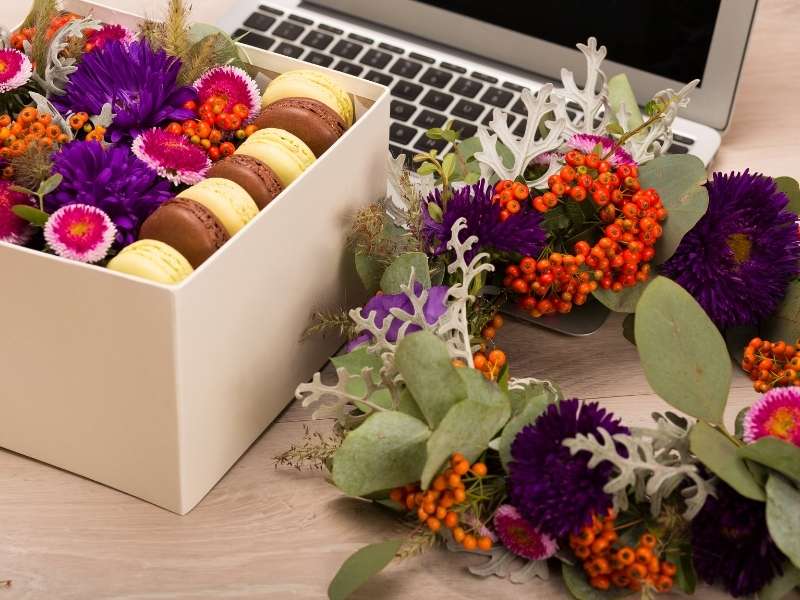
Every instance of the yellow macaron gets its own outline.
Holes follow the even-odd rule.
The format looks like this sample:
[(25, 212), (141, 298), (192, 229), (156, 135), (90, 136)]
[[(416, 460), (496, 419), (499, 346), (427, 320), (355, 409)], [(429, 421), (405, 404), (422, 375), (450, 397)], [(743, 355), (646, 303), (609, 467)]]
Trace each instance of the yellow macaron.
[(351, 98), (346, 91), (325, 74), (311, 69), (301, 69), (287, 72), (278, 76), (267, 86), (262, 97), (262, 108), (284, 98), (304, 97), (314, 99), (328, 106), (342, 117), (347, 127), (351, 126), (354, 120), (354, 107)]
[(203, 205), (215, 215), (223, 225), (230, 236), (234, 235), (255, 217), (259, 211), (258, 207), (246, 190), (236, 183), (227, 179), (217, 178), (207, 178), (179, 193), (178, 197), (187, 198)]
[(315, 158), (313, 153), (303, 141), (296, 136), (282, 129), (266, 128), (255, 132), (237, 149), (236, 154), (240, 154), (250, 156), (259, 160), (271, 168), (279, 178), (284, 188), (286, 187), (314, 162)]
[(108, 263), (107, 268), (113, 271), (136, 276), (153, 281), (166, 284), (177, 284), (190, 275), (194, 270), (186, 258), (171, 246), (160, 241), (144, 239), (135, 242), (126, 247)]

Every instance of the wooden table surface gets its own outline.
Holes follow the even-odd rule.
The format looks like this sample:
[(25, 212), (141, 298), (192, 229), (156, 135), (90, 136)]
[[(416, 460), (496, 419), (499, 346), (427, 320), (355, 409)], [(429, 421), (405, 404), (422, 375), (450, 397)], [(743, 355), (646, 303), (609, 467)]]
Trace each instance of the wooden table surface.
[[(108, 598), (149, 599), (224, 598), (323, 599), (327, 584), (343, 560), (361, 545), (392, 536), (398, 525), (368, 503), (346, 499), (319, 474), (274, 469), (272, 458), (302, 436), (304, 426), (326, 431), (331, 422), (309, 422), (309, 414), (293, 403), (189, 516), (180, 517), (112, 489), (9, 452), (0, 451), (0, 579), (11, 578), (14, 585), (0, 590), (0, 600), (27, 598)], [(750, 169), (776, 175), (800, 176), (800, 112), (796, 109), (800, 88), (800, 56), (795, 29), (800, 22), (800, 4), (792, 0), (761, 0), (751, 40), (734, 117), (713, 168), (721, 170)], [(621, 319), (612, 317), (599, 333), (584, 339), (569, 338), (511, 322), (500, 332), (500, 343), (508, 352), (515, 375), (545, 377), (558, 382), (568, 395), (598, 400), (632, 424), (646, 423), (651, 412), (666, 407), (650, 390), (639, 367), (636, 351), (621, 335)], [(498, 600), (525, 596), (544, 599), (568, 597), (558, 580), (521, 587), (503, 581), (477, 579), (466, 572), (464, 566), (484, 559), (436, 551), (392, 567), (357, 594), (362, 599), (417, 597), (470, 598), (489, 595)], [(727, 419), (756, 397), (740, 372), (733, 382)], [(194, 0), (196, 18), (211, 21), (232, 4), (232, 0)], [(20, 22), (27, 2), (3, 2), (3, 14), (8, 24)], [(159, 0), (107, 0), (108, 4), (135, 10), (159, 7)], [(724, 598), (719, 592), (701, 588), (699, 598)]]

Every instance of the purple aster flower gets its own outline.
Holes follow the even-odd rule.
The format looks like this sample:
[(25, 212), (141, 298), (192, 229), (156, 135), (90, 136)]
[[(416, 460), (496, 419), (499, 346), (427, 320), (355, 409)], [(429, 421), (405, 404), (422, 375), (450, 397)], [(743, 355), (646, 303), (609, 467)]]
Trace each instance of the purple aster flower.
[(63, 180), (56, 190), (45, 197), (45, 208), (51, 213), (64, 206), (74, 204), (83, 204), (97, 207), (108, 215), (117, 228), (116, 245), (121, 248), (136, 240), (140, 224), (162, 203), (172, 196), (170, 183), (162, 179), (143, 162), (134, 156), (128, 146), (115, 146), (106, 148), (99, 142), (76, 141), (66, 145), (54, 157), (53, 172), (62, 174)]
[[(386, 337), (389, 342), (396, 342), (399, 328), (405, 322), (389, 314), (392, 308), (397, 308), (409, 313), (413, 310), (411, 302), (405, 293), (397, 294), (379, 294), (370, 299), (361, 310), (361, 315), (365, 318), (369, 318), (370, 313), (376, 312), (375, 322), (379, 328), (388, 316), (393, 319), (387, 332)], [(434, 286), (428, 289), (428, 297), (424, 306), (424, 314), (426, 321), (430, 324), (434, 324), (447, 311), (447, 304), (448, 286)], [(359, 346), (370, 341), (371, 336), (368, 332), (364, 332), (347, 344), (346, 351), (351, 352)], [(418, 331), (420, 327), (416, 325), (408, 325), (407, 333)], [(415, 283), (415, 291), (418, 295), (421, 290), (421, 284)]]
[[(596, 146), (600, 144), (603, 156), (616, 146), (616, 143), (613, 139), (609, 137), (590, 134), (574, 134), (566, 143), (567, 147), (577, 150), (585, 154), (591, 153)], [(607, 160), (614, 167), (621, 165), (632, 165), (636, 164), (630, 154), (623, 147), (617, 147)]]
[(691, 536), (694, 565), (699, 576), (710, 585), (719, 579), (725, 590), (735, 597), (751, 595), (759, 591), (777, 575), (782, 574), (782, 566), (785, 558), (772, 539), (767, 528), (764, 503), (748, 499), (740, 495), (726, 484), (720, 482), (717, 486), (717, 497), (709, 496), (700, 512), (691, 523)]
[(156, 128), (141, 133), (133, 140), (132, 148), (133, 153), (159, 175), (176, 185), (181, 183), (189, 185), (195, 184), (202, 180), (212, 164), (206, 153), (184, 136)]
[(143, 130), (161, 125), (171, 121), (181, 121), (196, 116), (193, 112), (183, 107), (186, 102), (196, 99), (196, 91), (190, 86), (178, 86), (176, 81), (181, 67), (181, 61), (161, 50), (155, 52), (146, 41), (137, 41), (127, 44), (114, 40), (105, 42), (101, 51), (86, 54), (75, 72), (70, 76), (64, 95), (52, 97), (53, 104), (64, 114), (84, 111), (91, 115), (99, 115), (105, 103), (110, 103), (115, 117), (108, 131), (112, 142), (134, 137)]
[[(551, 405), (534, 423), (525, 427), (516, 437), (511, 447), (512, 461), (509, 466), (508, 488), (512, 504), (540, 531), (556, 539), (578, 533), (580, 529), (590, 523), (594, 515), (604, 515), (612, 505), (612, 497), (602, 490), (612, 475), (613, 465), (605, 460), (592, 469), (587, 466), (592, 455), (583, 450), (574, 456), (562, 442), (579, 434), (593, 435), (599, 440), (598, 430), (603, 428), (611, 435), (630, 432), (614, 415), (601, 408), (597, 402), (581, 402), (575, 398)], [(618, 452), (624, 452), (624, 448), (618, 445)]]
[(532, 560), (543, 560), (551, 557), (557, 552), (558, 548), (557, 542), (549, 536), (541, 532), (521, 515), (514, 506), (505, 504), (497, 508), (493, 521), (496, 533), (503, 545), (514, 554)]
[[(546, 234), (541, 225), (542, 219), (539, 213), (532, 210), (523, 210), (502, 221), (500, 215), (502, 208), (499, 203), (492, 203), (494, 191), (492, 186), (482, 180), (470, 186), (464, 186), (454, 191), (445, 208), (440, 190), (436, 189), (428, 196), (423, 214), (423, 233), (435, 256), (447, 252), (447, 243), (451, 238), (451, 231), (454, 223), (461, 217), (466, 218), (467, 226), (462, 232), (462, 240), (473, 235), (477, 236), (479, 241), (476, 247), (466, 254), (466, 259), (470, 260), (479, 252), (488, 248), (501, 252), (508, 252), (528, 256), (538, 256), (544, 245)], [(441, 223), (430, 217), (427, 205), (432, 203), (438, 205), (443, 211)]]
[(716, 174), (706, 185), (709, 193), (709, 205), (706, 213), (684, 237), (675, 253), (662, 267), (662, 274), (673, 279), (691, 293), (719, 328), (758, 323), (763, 318), (773, 313), (784, 296), (789, 282), (798, 275), (800, 255), (796, 217), (786, 209), (789, 198), (778, 190), (773, 179), (747, 171), (743, 173)]
[(773, 436), (800, 447), (800, 389), (793, 387), (786, 388), (775, 388), (769, 391), (751, 406), (744, 420), (744, 434), (743, 438), (746, 443), (752, 443), (763, 437)]

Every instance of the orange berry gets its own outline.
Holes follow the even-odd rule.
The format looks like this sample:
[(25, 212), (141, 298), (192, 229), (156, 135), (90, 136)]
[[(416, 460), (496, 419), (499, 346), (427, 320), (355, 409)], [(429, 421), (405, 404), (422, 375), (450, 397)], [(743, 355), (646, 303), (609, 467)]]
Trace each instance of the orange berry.
[(464, 541), (466, 537), (466, 534), (462, 527), (457, 527), (453, 529), (453, 536), (456, 542), (460, 543)]
[(472, 550), (476, 549), (477, 545), (477, 540), (473, 535), (469, 534), (464, 537), (462, 544), (463, 547), (468, 550)]
[(591, 545), (591, 552), (597, 555), (601, 554), (606, 551), (609, 547), (609, 542), (601, 537), (596, 539)]
[(479, 549), (486, 551), (490, 550), (493, 545), (492, 539), (487, 536), (483, 536), (478, 539), (477, 544)]
[(656, 590), (659, 592), (668, 592), (672, 588), (673, 584), (673, 580), (670, 576), (662, 575), (656, 579), (655, 584)]
[(402, 503), (404, 497), (402, 488), (396, 488), (391, 490), (389, 496), (391, 500), (398, 503)]
[(649, 548), (653, 548), (656, 546), (657, 540), (655, 536), (649, 533), (646, 533), (641, 536), (639, 541), (640, 545)]
[(611, 568), (610, 564), (608, 560), (604, 558), (598, 558), (593, 562), (596, 568), (600, 574), (606, 575), (611, 573)]
[(416, 505), (414, 494), (409, 494), (405, 499), (405, 504), (407, 509), (409, 510), (413, 510), (413, 509)]
[(465, 475), (469, 470), (469, 463), (465, 460), (461, 460), (453, 466), (454, 473), (460, 476)]
[(584, 560), (591, 556), (591, 551), (589, 546), (583, 545), (579, 545), (574, 548), (574, 553), (579, 559)]
[(418, 519), (422, 522), (426, 522), (430, 515), (425, 511), (421, 508), (419, 508), (417, 512)]
[(434, 532), (438, 532), (441, 528), (441, 521), (435, 517), (431, 517), (427, 519), (426, 524), (429, 529)]
[(662, 561), (661, 566), (661, 573), (668, 576), (673, 577), (677, 572), (677, 568), (675, 564), (669, 561)]
[(449, 487), (454, 488), (458, 488), (462, 486), (461, 477), (456, 473), (452, 473), (448, 478), (447, 482)]
[(584, 528), (578, 535), (574, 536), (575, 542), (578, 545), (590, 546), (595, 540), (595, 535), (593, 531), (589, 528)]
[(491, 321), (492, 326), (496, 329), (501, 329), (504, 325), (504, 320), (502, 316), (498, 314), (493, 317)]
[(466, 493), (464, 489), (462, 488), (458, 488), (454, 490), (453, 491), (453, 496), (456, 503), (460, 503), (465, 501), (466, 499)]
[(611, 576), (611, 580), (614, 586), (621, 588), (629, 587), (631, 581), (630, 577), (626, 573), (622, 571), (615, 571)]
[(499, 367), (501, 367), (506, 364), (506, 355), (502, 350), (496, 349), (490, 352), (488, 358), (489, 361)]
[(487, 466), (483, 463), (479, 462), (474, 464), (473, 463), (471, 470), (475, 476), (481, 478), (486, 476), (488, 472)]
[(487, 360), (486, 356), (481, 353), (476, 353), (473, 357), (473, 364), (475, 369), (482, 370), (487, 366)]
[(455, 502), (452, 492), (446, 491), (442, 496), (439, 501), (439, 505), (445, 508), (451, 508)]
[(439, 506), (436, 509), (435, 514), (436, 518), (441, 520), (446, 518), (446, 516), (448, 513), (447, 509), (443, 507)]
[(644, 564), (637, 563), (628, 566), (626, 573), (631, 579), (638, 580), (643, 580), (647, 575), (647, 569)]
[(456, 465), (455, 464), (460, 462), (466, 460), (463, 454), (459, 452), (454, 452), (451, 457), (450, 461), (452, 465)]
[(436, 510), (436, 505), (432, 502), (424, 501), (421, 507), (421, 511), (422, 510), (429, 515), (434, 514)]
[(12, 121), (10, 116), (7, 114), (3, 114), (0, 118), (0, 127), (6, 127), (10, 125)]
[(656, 575), (660, 573), (660, 560), (654, 556), (648, 564), (648, 570), (652, 575)]
[(433, 489), (441, 491), (445, 490), (447, 486), (447, 483), (445, 479), (442, 475), (438, 475), (434, 480), (432, 484)]
[(648, 565), (653, 557), (653, 554), (651, 549), (647, 547), (640, 547), (635, 550), (636, 562), (644, 565)]
[[(52, 115), (45, 113), (40, 115), (39, 114), (37, 121), (46, 127), (50, 125), (52, 121)], [(1, 126), (3, 124), (1, 123), (0, 123)]]
[(459, 524), (459, 518), (458, 514), (452, 511), (450, 511), (445, 514), (444, 521), (445, 525), (450, 529), (454, 529)]
[(495, 328), (489, 325), (484, 328), (481, 333), (482, 337), (483, 337), (488, 340), (490, 340), (494, 339), (496, 335), (496, 331)]
[(633, 564), (635, 560), (635, 553), (633, 549), (627, 546), (622, 548), (616, 553), (616, 557), (619, 562), (623, 565), (627, 566)]
[(598, 576), (590, 579), (590, 585), (597, 589), (604, 590), (608, 590), (610, 587), (610, 579), (605, 576)]

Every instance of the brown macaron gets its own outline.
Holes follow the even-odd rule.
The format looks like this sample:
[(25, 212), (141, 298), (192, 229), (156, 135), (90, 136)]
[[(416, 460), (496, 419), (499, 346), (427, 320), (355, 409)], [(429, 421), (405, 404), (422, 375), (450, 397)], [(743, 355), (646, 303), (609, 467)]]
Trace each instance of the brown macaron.
[(174, 248), (187, 259), (193, 268), (197, 268), (229, 239), (226, 229), (213, 213), (200, 203), (186, 198), (174, 198), (164, 203), (145, 220), (140, 229), (139, 239), (151, 239), (163, 242)]
[(317, 158), (338, 140), (347, 128), (343, 120), (336, 112), (326, 105), (318, 101), (308, 98), (293, 97), (279, 100), (265, 107), (254, 122), (257, 129), (263, 129), (268, 127), (282, 129), (292, 133), (306, 143)]
[(216, 177), (226, 179), (238, 184), (252, 197), (259, 209), (266, 207), (283, 189), (282, 184), (272, 169), (261, 161), (248, 155), (240, 154), (235, 154), (213, 164), (207, 174), (208, 178)]

